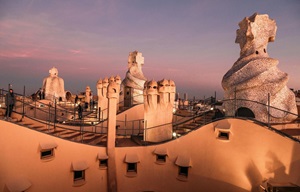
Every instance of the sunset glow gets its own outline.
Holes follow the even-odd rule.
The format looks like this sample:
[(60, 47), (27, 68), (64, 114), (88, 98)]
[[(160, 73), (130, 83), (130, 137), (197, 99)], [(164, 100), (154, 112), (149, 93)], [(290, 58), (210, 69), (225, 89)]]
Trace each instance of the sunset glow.
[(0, 82), (0, 88), (7, 89), (7, 84), (12, 84), (16, 92), (22, 93), (23, 86), (26, 86), (27, 93), (31, 94), (42, 86), (43, 78), (48, 76), (48, 70), (54, 66), (59, 70), (59, 76), (65, 80), (65, 88), (75, 94), (84, 90), (88, 84), (95, 93), (97, 79), (119, 74), (123, 79), (127, 70), (127, 60), (129, 52), (136, 50), (143, 53), (145, 60), (143, 71), (147, 79), (160, 80), (164, 78), (174, 80), (178, 91), (182, 96), (186, 91), (191, 99), (194, 95), (198, 98), (209, 97), (216, 91), (219, 98), (223, 97), (223, 90), (221, 86), (222, 77), (238, 58), (240, 50), (239, 45), (235, 44), (236, 30), (240, 21), (256, 12), (267, 15), (276, 21), (278, 29), (275, 41), (269, 44), (268, 49), (270, 57), (278, 59), (280, 69), (289, 74), (289, 87), (298, 90), (299, 86), (300, 20), (300, 2), (296, 1), (221, 1), (173, 1), (169, 0), (159, 1), (134, 0), (116, 1), (88, 0), (84, 2), (79, 0), (61, 1), (23, 0), (25, 1), (5, 1), (0, 3), (0, 65), (1, 69)]

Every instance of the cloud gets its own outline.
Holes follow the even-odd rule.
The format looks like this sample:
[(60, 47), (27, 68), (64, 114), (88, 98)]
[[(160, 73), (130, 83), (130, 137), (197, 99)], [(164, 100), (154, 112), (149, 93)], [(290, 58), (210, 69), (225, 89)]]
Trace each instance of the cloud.
[(21, 52), (16, 53), (10, 52), (1, 52), (0, 55), (0, 57), (9, 58), (27, 58), (31, 56), (27, 53)]
[(70, 53), (74, 54), (78, 55), (76, 54), (81, 54), (83, 52), (80, 50), (69, 50)]

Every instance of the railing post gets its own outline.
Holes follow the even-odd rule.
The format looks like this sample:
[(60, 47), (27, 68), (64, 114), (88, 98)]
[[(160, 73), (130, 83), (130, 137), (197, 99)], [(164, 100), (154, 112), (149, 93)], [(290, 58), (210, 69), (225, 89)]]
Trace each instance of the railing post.
[(4, 91), (2, 87), (1, 92), (1, 100), (3, 104), (4, 102), (4, 94), (3, 93)]
[(98, 113), (99, 123), (101, 120), (101, 107), (98, 107)]
[(144, 120), (144, 141), (146, 141), (146, 137), (147, 133), (146, 134), (147, 130), (147, 120)]
[(76, 116), (76, 103), (74, 101), (74, 117), (73, 115), (74, 119), (73, 117), (73, 122), (75, 122)]
[(102, 124), (101, 123), (103, 129), (104, 125), (104, 121), (103, 116), (104, 112), (102, 110), (101, 112), (101, 107), (100, 109), (101, 113), (99, 114), (101, 114), (101, 118)]
[(23, 94), (23, 101), (22, 114), (22, 118), (24, 118), (25, 112), (25, 87), (24, 85)]
[(270, 93), (268, 93), (268, 126), (270, 129)]
[(34, 114), (35, 119), (36, 117), (36, 101), (35, 99), (35, 103)]
[(83, 121), (82, 119), (83, 123), (82, 126), (83, 124), (81, 134), (82, 138), (81, 136), (81, 141), (83, 144), (84, 136), (84, 118)]
[(54, 106), (54, 129), (56, 129), (56, 118), (57, 120), (56, 114), (57, 116), (56, 112), (57, 106), (56, 99), (53, 101), (55, 101)]
[(204, 126), (206, 123), (206, 111), (204, 111)]
[(144, 124), (144, 120), (141, 121), (143, 122), (140, 122), (138, 135), (141, 133), (141, 124), (145, 125)]
[(238, 114), (236, 112), (237, 108), (237, 103), (236, 92), (236, 88), (235, 86), (234, 95), (234, 117), (236, 117), (236, 113), (237, 115), (238, 117)]
[(125, 136), (128, 136), (126, 135), (127, 123), (127, 114), (125, 114), (125, 122), (124, 129), (125, 129), (124, 131), (125, 133), (124, 132)]
[(214, 99), (214, 104), (213, 107), (215, 111), (215, 109), (217, 100), (216, 97), (216, 92), (215, 90)]
[(83, 122), (84, 120), (83, 117), (80, 121), (80, 130), (81, 138), (81, 142), (83, 142), (83, 133), (82, 135), (83, 129)]
[(130, 135), (134, 135), (134, 122), (133, 120), (132, 127), (132, 134)]
[(49, 102), (49, 113), (48, 117), (49, 115), (48, 120), (48, 131), (50, 131), (50, 127), (51, 117), (51, 113), (50, 108), (51, 106)]

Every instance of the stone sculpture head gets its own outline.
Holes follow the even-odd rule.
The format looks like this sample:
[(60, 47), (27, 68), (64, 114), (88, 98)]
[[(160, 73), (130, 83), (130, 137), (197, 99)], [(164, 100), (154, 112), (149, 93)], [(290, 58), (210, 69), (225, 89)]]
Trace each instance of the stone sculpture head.
[(129, 69), (133, 66), (135, 66), (139, 68), (141, 68), (144, 63), (144, 57), (141, 55), (143, 54), (137, 51), (133, 51), (135, 52), (130, 52), (128, 59), (128, 69)]
[(170, 89), (170, 93), (175, 93), (176, 91), (176, 86), (174, 81), (173, 80), (169, 80)]
[(115, 79), (114, 77), (116, 83), (120, 85), (122, 81), (120, 76), (118, 74), (116, 77), (115, 75)]
[(108, 81), (109, 81), (109, 83), (116, 81), (115, 80), (114, 76), (111, 76)]
[(161, 93), (169, 93), (170, 89), (170, 85), (168, 80), (164, 79), (158, 82), (158, 92)]
[(54, 67), (49, 70), (50, 77), (57, 77), (58, 76), (58, 72), (57, 68)]
[(97, 89), (102, 89), (103, 88), (102, 79), (99, 79), (97, 82)]
[(152, 80), (150, 81), (147, 82), (146, 90), (148, 91), (146, 91), (148, 95), (157, 95), (158, 93), (158, 85), (156, 81)]
[(253, 54), (263, 54), (263, 56), (268, 56), (267, 53), (267, 46), (268, 42), (273, 42), (275, 39), (277, 29), (276, 22), (271, 19), (270, 20), (268, 15), (266, 14), (262, 14), (260, 15), (256, 13), (249, 17), (245, 17), (239, 24), (240, 30), (239, 28), (236, 32), (236, 38), (235, 42), (239, 44), (241, 49), (240, 56), (243, 57)]
[(107, 97), (110, 98), (117, 98), (119, 93), (119, 85), (115, 82), (113, 81), (109, 83), (107, 91)]
[(106, 77), (102, 80), (102, 84), (103, 88), (107, 88), (109, 83), (109, 81), (107, 77)]

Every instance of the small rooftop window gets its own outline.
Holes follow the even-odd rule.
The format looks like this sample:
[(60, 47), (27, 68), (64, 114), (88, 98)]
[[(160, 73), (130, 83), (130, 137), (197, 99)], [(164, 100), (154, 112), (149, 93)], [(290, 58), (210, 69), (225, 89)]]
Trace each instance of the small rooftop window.
[(179, 176), (186, 177), (187, 178), (188, 177), (188, 173), (189, 167), (186, 167), (178, 166), (179, 170), (178, 168), (179, 172), (178, 171)]
[(40, 158), (43, 160), (52, 160), (54, 157), (54, 150), (57, 146), (57, 144), (53, 141), (42, 141), (44, 142), (40, 142)]
[(189, 170), (192, 165), (191, 164), (190, 158), (186, 156), (181, 156), (183, 155), (179, 156), (178, 156), (175, 163), (178, 167), (178, 174), (177, 179), (181, 181), (187, 181), (189, 173)]
[(42, 150), (41, 153), (41, 159), (46, 159), (54, 157), (54, 150), (52, 149), (48, 149), (46, 150)]
[(85, 184), (86, 182), (85, 170), (88, 169), (88, 164), (84, 161), (74, 161), (73, 163), (72, 161), (73, 178), (73, 182), (74, 180), (73, 186), (80, 186)]
[(134, 177), (137, 176), (137, 163), (139, 163), (140, 162), (138, 157), (137, 154), (126, 154), (125, 161), (126, 164), (127, 162), (126, 176), (130, 177)]
[(108, 163), (108, 157), (106, 153), (98, 153), (97, 159), (99, 160), (99, 168), (102, 169), (107, 169)]
[(218, 138), (221, 139), (225, 140), (229, 140), (229, 138), (230, 132), (227, 132), (219, 131)]
[(232, 133), (231, 132), (231, 125), (225, 120), (224, 120), (221, 122), (216, 126), (215, 125), (215, 130), (216, 138), (222, 141), (229, 141), (231, 137)]
[(160, 164), (163, 163), (167, 162), (166, 161), (166, 156), (168, 155), (158, 155), (157, 153), (156, 158), (156, 162)]
[(82, 171), (74, 171), (74, 175), (73, 179), (74, 177), (74, 182), (80, 181), (83, 180), (84, 182), (85, 178), (85, 170), (80, 170)]
[(156, 148), (153, 153), (156, 155), (156, 163), (159, 164), (165, 164), (166, 160), (167, 155), (168, 157), (167, 149), (165, 148)]

